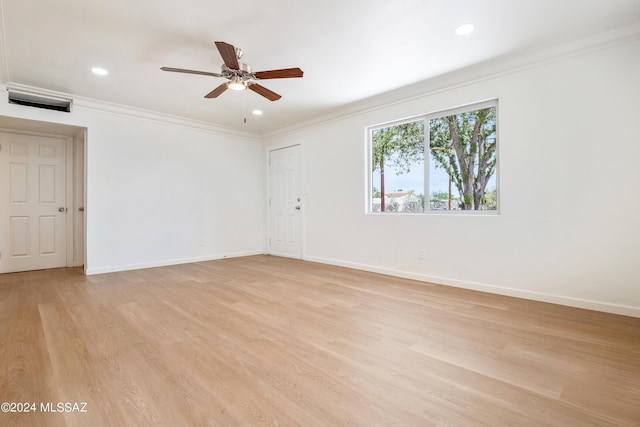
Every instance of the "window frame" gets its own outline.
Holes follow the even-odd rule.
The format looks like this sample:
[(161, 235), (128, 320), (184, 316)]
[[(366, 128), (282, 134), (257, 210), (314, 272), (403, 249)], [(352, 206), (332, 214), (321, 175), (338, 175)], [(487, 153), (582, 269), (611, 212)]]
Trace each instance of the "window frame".
[[(499, 98), (494, 98), (444, 109), (369, 126), (365, 128), (366, 167), (365, 172), (365, 214), (372, 215), (388, 215), (392, 216), (403, 215), (452, 215), (491, 216), (500, 215), (501, 210), (500, 181), (500, 144), (499, 129), (500, 125), (499, 114)], [(496, 122), (495, 138), (496, 142), (495, 154), (496, 158), (495, 176), (496, 188), (496, 210), (441, 210), (431, 209), (429, 201), (430, 195), (430, 166), (432, 156), (430, 146), (430, 120), (461, 113), (479, 110), (486, 108), (495, 108)], [(373, 156), (373, 132), (377, 130), (423, 120), (424, 136), (424, 167), (423, 192), (425, 199), (423, 212), (373, 212), (373, 172), (372, 168)]]

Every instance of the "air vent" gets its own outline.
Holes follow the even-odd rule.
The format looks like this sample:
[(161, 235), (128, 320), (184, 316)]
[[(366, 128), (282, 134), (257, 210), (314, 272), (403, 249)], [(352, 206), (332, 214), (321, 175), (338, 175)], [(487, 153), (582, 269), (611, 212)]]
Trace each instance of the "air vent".
[(9, 95), (8, 99), (9, 103), (46, 109), (65, 112), (71, 112), (72, 99), (59, 98), (24, 92), (16, 91), (9, 89)]

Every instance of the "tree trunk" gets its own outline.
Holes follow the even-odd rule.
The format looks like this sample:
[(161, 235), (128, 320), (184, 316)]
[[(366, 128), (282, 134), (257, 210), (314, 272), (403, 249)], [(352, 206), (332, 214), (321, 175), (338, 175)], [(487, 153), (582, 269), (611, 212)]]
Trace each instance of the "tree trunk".
[(462, 209), (467, 210), (472, 209), (473, 199), (473, 172), (469, 173), (470, 162), (468, 160), (466, 154), (465, 149), (458, 133), (456, 115), (446, 117), (448, 123), (452, 145), (456, 153), (456, 157), (457, 157), (461, 181), (458, 187), (462, 197)]

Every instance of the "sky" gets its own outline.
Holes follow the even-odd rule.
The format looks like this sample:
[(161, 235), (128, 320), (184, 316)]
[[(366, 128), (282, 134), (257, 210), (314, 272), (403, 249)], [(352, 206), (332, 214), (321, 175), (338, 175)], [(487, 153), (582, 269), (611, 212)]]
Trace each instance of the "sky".
[[(425, 181), (423, 164), (416, 164), (410, 168), (411, 170), (408, 174), (396, 175), (395, 170), (389, 166), (385, 166), (385, 192), (391, 192), (399, 190), (408, 191), (412, 189), (418, 194), (424, 194), (423, 186)], [(432, 172), (430, 176), (430, 189), (429, 193), (436, 192), (448, 192), (449, 182), (448, 174), (441, 168), (436, 168), (433, 159), (430, 159), (430, 169)], [(380, 190), (380, 173), (377, 171), (372, 174), (372, 186)], [(491, 189), (496, 187), (496, 178), (495, 173), (488, 182), (487, 189)], [(458, 197), (458, 192), (454, 185), (453, 190), (454, 197)]]

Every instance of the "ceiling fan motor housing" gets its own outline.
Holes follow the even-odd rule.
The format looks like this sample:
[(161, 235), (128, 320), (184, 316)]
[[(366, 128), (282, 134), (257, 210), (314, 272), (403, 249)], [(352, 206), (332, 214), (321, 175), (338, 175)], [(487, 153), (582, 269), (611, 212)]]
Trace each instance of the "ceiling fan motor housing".
[(221, 74), (227, 78), (231, 78), (232, 76), (236, 76), (240, 78), (244, 81), (255, 79), (256, 78), (252, 75), (252, 71), (250, 66), (244, 63), (239, 62), (239, 69), (235, 70), (228, 67), (226, 64), (222, 64), (221, 69)]

